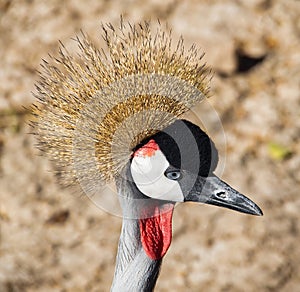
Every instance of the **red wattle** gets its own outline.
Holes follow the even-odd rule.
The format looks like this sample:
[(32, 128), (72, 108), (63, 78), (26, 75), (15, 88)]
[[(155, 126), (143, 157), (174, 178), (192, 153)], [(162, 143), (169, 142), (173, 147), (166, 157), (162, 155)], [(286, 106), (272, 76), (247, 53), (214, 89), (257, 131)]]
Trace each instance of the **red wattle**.
[(139, 222), (141, 238), (142, 245), (146, 253), (151, 259), (156, 260), (161, 259), (166, 253), (171, 243), (172, 237), (172, 217), (174, 206), (173, 204), (167, 204), (163, 207), (155, 207), (154, 216), (147, 218), (140, 219)]

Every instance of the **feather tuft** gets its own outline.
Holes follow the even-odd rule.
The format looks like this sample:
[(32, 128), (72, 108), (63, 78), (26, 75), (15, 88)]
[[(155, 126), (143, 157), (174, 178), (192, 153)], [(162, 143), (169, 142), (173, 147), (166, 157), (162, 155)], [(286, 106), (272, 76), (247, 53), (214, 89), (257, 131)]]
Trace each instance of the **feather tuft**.
[(208, 96), (210, 72), (201, 61), (203, 54), (199, 54), (198, 50), (194, 44), (189, 50), (185, 50), (182, 37), (177, 43), (173, 43), (171, 33), (159, 23), (154, 33), (149, 22), (144, 22), (137, 25), (126, 23), (122, 20), (119, 30), (110, 24), (102, 25), (103, 48), (98, 49), (84, 32), (76, 40), (79, 50), (78, 56), (73, 56), (61, 42), (57, 58), (50, 56), (50, 61), (43, 60), (35, 93), (37, 103), (32, 107), (34, 132), (38, 138), (38, 147), (47, 153), (63, 171), (65, 183), (69, 185), (76, 181), (80, 182), (82, 186), (90, 188), (96, 180), (99, 187), (113, 179), (129, 161), (133, 148), (143, 140), (169, 125), (203, 98)]

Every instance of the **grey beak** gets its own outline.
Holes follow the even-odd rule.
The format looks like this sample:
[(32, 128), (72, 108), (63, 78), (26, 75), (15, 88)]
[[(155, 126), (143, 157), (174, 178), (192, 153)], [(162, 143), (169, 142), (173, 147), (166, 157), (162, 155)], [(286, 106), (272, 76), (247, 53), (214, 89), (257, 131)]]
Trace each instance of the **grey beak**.
[(264, 215), (263, 214), (262, 210), (251, 200), (238, 192), (230, 186), (216, 176), (211, 176), (207, 177), (198, 177), (194, 186), (186, 198), (185, 201), (201, 202), (231, 209), (241, 212), (254, 215), (260, 216)]

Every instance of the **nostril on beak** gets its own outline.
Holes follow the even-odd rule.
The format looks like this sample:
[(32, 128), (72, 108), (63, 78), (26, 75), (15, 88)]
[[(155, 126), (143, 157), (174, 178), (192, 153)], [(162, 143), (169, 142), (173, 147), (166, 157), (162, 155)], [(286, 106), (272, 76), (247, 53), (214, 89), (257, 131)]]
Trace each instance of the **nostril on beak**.
[(223, 190), (224, 191), (218, 191), (215, 193), (215, 197), (216, 196), (222, 199), (226, 199), (227, 197), (227, 192)]

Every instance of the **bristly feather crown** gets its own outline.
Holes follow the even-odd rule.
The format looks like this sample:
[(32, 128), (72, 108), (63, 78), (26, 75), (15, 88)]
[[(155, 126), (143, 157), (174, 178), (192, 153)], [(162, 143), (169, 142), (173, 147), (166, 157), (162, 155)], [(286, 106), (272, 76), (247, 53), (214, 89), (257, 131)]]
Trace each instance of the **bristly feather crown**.
[(34, 120), (34, 131), (38, 138), (38, 146), (44, 151), (64, 170), (66, 184), (85, 179), (104, 184), (115, 177), (130, 158), (133, 148), (146, 138), (167, 126), (207, 95), (210, 72), (200, 61), (203, 56), (199, 54), (195, 45), (185, 51), (182, 37), (176, 44), (172, 43), (171, 33), (158, 24), (154, 33), (149, 22), (144, 22), (137, 25), (125, 24), (122, 20), (118, 29), (109, 24), (101, 26), (105, 48), (98, 49), (85, 34), (75, 39), (80, 50), (78, 56), (73, 57), (61, 43), (58, 58), (51, 57), (50, 61), (43, 61), (35, 95), (39, 101), (33, 106)]

